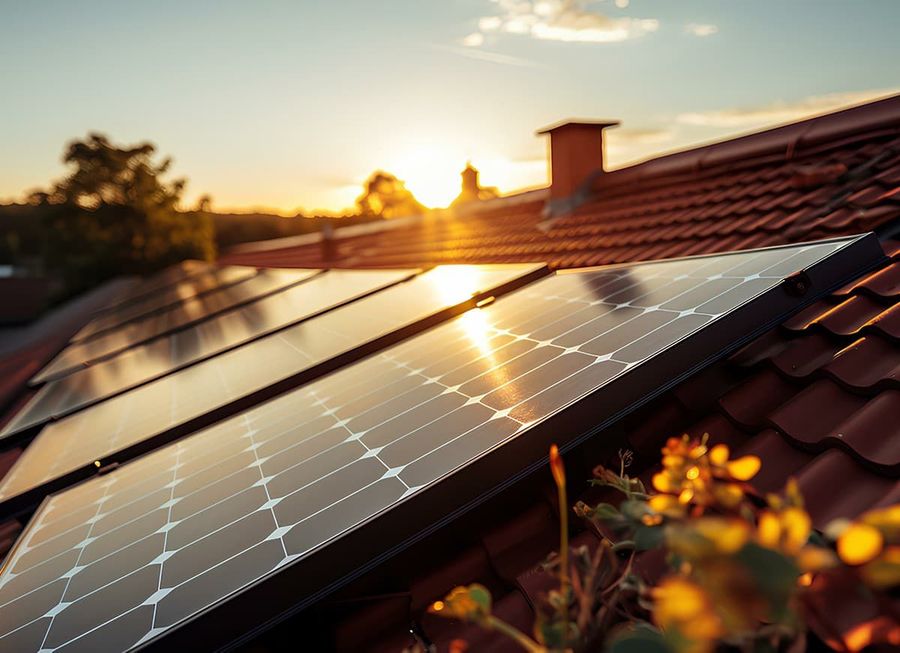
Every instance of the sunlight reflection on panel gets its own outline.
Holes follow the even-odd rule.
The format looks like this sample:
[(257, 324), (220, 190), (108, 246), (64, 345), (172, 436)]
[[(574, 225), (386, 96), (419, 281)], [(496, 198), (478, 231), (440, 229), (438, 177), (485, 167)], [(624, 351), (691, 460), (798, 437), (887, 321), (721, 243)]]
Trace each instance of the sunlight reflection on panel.
[(454, 303), (465, 300), (480, 290), (479, 286), (483, 280), (480, 269), (474, 266), (460, 265), (458, 266), (437, 266), (430, 274), (430, 281), (438, 297), (445, 302)]

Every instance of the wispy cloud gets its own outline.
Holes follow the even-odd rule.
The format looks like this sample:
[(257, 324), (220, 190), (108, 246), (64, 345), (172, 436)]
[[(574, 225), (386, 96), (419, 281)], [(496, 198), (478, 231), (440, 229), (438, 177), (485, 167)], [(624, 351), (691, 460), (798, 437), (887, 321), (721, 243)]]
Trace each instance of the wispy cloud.
[(462, 39), (462, 45), (469, 47), (479, 47), (483, 45), (485, 40), (484, 35), (479, 32), (475, 32), (470, 34)]
[(546, 65), (531, 60), (495, 52), (479, 49), (475, 46), (461, 47), (436, 44), (430, 44), (433, 48), (455, 54), (472, 59), (500, 65), (546, 69)]
[(609, 131), (608, 136), (609, 141), (626, 144), (639, 145), (659, 144), (671, 141), (673, 137), (673, 133), (671, 129), (657, 128), (634, 129), (622, 128)]
[[(476, 47), (484, 42), (484, 35), (494, 33), (504, 33), (528, 36), (536, 39), (569, 42), (612, 43), (637, 38), (658, 30), (660, 21), (650, 18), (612, 17), (588, 8), (584, 0), (539, 0), (532, 2), (521, 0), (491, 0), (497, 7), (497, 12), (492, 15), (482, 17), (478, 23), (479, 31), (468, 36), (471, 41), (468, 45)], [(628, 2), (615, 2), (621, 8), (627, 7)], [(474, 35), (479, 34), (483, 37), (480, 42)]]
[(672, 146), (677, 136), (677, 129), (663, 128), (621, 128), (608, 131), (606, 138), (606, 152), (610, 166), (616, 167), (639, 160), (658, 153), (662, 150)]
[(773, 124), (793, 121), (894, 94), (900, 92), (900, 88), (836, 93), (808, 97), (792, 102), (777, 102), (754, 107), (746, 107), (686, 113), (677, 116), (677, 122), (686, 125), (706, 127), (729, 128), (751, 127), (766, 124)]
[(685, 32), (698, 37), (707, 37), (716, 34), (719, 30), (718, 26), (711, 24), (691, 23), (685, 26)]

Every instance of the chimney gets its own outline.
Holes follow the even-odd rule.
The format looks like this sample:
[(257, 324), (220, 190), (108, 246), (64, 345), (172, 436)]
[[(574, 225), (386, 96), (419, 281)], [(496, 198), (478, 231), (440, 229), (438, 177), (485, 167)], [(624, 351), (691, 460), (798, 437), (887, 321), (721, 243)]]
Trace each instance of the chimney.
[(554, 215), (570, 211), (582, 201), (587, 190), (584, 185), (594, 173), (603, 172), (605, 151), (603, 136), (605, 128), (619, 126), (619, 121), (584, 121), (568, 120), (537, 131), (539, 135), (550, 134), (550, 166), (551, 176), (549, 212)]

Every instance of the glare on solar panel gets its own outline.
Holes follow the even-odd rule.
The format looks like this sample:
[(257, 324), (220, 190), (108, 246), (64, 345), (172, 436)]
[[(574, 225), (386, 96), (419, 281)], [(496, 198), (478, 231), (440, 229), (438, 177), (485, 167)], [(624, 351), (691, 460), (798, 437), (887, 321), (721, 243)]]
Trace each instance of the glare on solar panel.
[(186, 260), (158, 272), (146, 279), (139, 281), (129, 294), (113, 301), (100, 312), (113, 311), (127, 304), (143, 300), (148, 295), (159, 290), (177, 283), (196, 275), (208, 272), (215, 269), (214, 265), (205, 261), (191, 260)]
[(201, 296), (188, 299), (168, 309), (129, 323), (99, 336), (71, 344), (31, 380), (32, 385), (60, 378), (81, 369), (86, 365), (111, 357), (127, 349), (172, 332), (183, 329), (222, 313), (268, 296), (308, 279), (322, 271), (316, 270), (267, 269), (242, 282), (224, 287)]
[(58, 380), (45, 384), (0, 435), (8, 435), (75, 411), (270, 333), (334, 307), (409, 278), (416, 271), (406, 270), (386, 271), (330, 271), (276, 295), (272, 295), (147, 344), (134, 347), (111, 359), (103, 361)]
[(241, 266), (227, 266), (194, 275), (169, 287), (146, 294), (142, 299), (128, 303), (99, 315), (85, 326), (76, 336), (75, 341), (87, 340), (120, 327), (125, 324), (177, 305), (187, 299), (205, 294), (251, 278), (258, 273), (256, 268)]
[[(212, 649), (291, 608), (301, 607), (327, 590), (486, 496), (499, 484), (540, 465), (551, 440), (568, 448), (629, 407), (674, 383), (709, 357), (724, 353), (881, 257), (877, 241), (868, 238), (553, 276), (456, 318), (393, 347), (49, 499), (36, 514), (0, 576), (0, 612), (14, 615), (1, 626), (0, 644), (18, 649), (115, 650), (146, 644), (177, 648), (195, 642)], [(805, 267), (809, 282), (806, 298), (783, 292), (782, 276)]]

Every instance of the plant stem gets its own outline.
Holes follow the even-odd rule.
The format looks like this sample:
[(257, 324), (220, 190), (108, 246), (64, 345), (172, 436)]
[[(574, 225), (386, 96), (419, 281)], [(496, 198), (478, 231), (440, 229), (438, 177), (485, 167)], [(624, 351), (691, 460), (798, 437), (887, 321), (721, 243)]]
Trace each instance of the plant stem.
[(569, 594), (568, 559), (569, 548), (568, 543), (568, 507), (566, 487), (565, 482), (557, 483), (560, 517), (560, 572), (561, 614), (563, 625), (563, 642), (568, 644), (568, 598)]
[(492, 615), (488, 616), (488, 623), (489, 627), (502, 633), (516, 642), (524, 649), (530, 653), (547, 653), (547, 649), (536, 642), (514, 627)]

